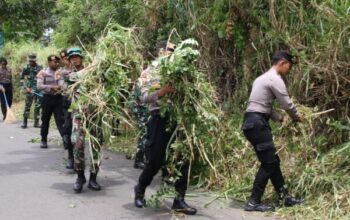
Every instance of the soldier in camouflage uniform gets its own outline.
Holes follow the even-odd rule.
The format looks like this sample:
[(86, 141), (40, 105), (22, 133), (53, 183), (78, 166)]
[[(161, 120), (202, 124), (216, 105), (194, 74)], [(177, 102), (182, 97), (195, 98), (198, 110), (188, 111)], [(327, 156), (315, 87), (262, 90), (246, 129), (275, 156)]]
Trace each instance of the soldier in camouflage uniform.
[(26, 95), (25, 104), (25, 108), (23, 116), (23, 124), (20, 126), (23, 128), (27, 128), (27, 123), (30, 113), (30, 109), (33, 102), (35, 103), (34, 114), (34, 127), (39, 128), (40, 128), (39, 121), (40, 115), (40, 111), (42, 99), (42, 95), (41, 93), (37, 88), (37, 79), (36, 77), (38, 73), (42, 68), (42, 66), (37, 64), (36, 61), (36, 55), (31, 53), (28, 57), (28, 62), (29, 62), (24, 68), (21, 74), (21, 85)]
[(145, 158), (144, 160), (145, 156), (147, 162), (147, 153), (146, 149), (147, 135), (147, 127), (146, 125), (150, 115), (147, 106), (140, 101), (142, 84), (145, 80), (149, 71), (149, 69), (147, 69), (142, 72), (140, 77), (137, 82), (135, 82), (132, 92), (131, 96), (131, 100), (129, 104), (132, 111), (134, 113), (137, 120), (137, 124), (140, 131), (137, 146), (137, 151), (135, 157), (134, 168), (137, 168), (144, 169), (145, 165)]
[[(99, 138), (98, 133), (99, 129), (98, 124), (93, 124), (89, 123), (89, 110), (90, 109), (86, 108), (81, 111), (77, 109), (73, 111), (72, 115), (73, 119), (73, 127), (71, 139), (74, 147), (74, 169), (78, 176), (73, 188), (75, 192), (80, 193), (82, 190), (86, 180), (84, 172), (85, 168), (85, 139), (86, 133), (84, 132), (88, 131), (89, 143), (91, 146), (91, 156), (90, 177), (88, 187), (93, 190), (98, 191), (102, 188), (96, 181), (101, 159), (100, 146), (96, 139), (94, 137)], [(82, 62), (83, 57), (80, 48), (70, 48), (68, 51), (68, 58), (72, 65), (72, 69), (75, 71), (69, 74), (69, 79), (73, 83), (81, 72), (78, 72), (84, 68)], [(73, 93), (73, 102), (79, 95), (79, 88)], [(87, 131), (85, 128), (89, 128)]]

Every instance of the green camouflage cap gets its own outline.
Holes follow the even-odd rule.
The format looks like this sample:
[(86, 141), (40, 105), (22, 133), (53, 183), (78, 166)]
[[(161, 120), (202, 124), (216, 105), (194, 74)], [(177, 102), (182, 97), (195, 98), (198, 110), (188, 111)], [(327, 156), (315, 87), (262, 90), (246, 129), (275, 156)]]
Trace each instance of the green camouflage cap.
[(32, 53), (28, 55), (28, 61), (36, 61), (37, 59), (37, 55), (34, 53)]
[(81, 56), (79, 57), (83, 58), (82, 52), (80, 48), (78, 47), (75, 47), (68, 49), (67, 53), (68, 55), (69, 60), (72, 56), (76, 55), (77, 56)]

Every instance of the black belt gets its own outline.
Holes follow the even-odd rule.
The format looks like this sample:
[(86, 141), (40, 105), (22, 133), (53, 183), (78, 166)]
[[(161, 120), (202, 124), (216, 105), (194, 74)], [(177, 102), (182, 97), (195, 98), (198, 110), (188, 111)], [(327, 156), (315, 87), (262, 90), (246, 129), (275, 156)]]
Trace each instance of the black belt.
[(3, 85), (4, 87), (8, 86), (6, 87), (11, 86), (12, 86), (12, 83), (1, 83), (0, 81), (0, 85)]
[(250, 117), (252, 118), (256, 117), (254, 118), (258, 117), (259, 118), (265, 118), (263, 119), (269, 120), (270, 116), (270, 115), (266, 113), (254, 112), (246, 112), (244, 116), (246, 118)]
[(154, 110), (149, 113), (153, 116), (160, 115), (160, 111), (157, 109), (158, 110)]
[(54, 97), (58, 97), (63, 95), (61, 93), (55, 94), (44, 93), (43, 96)]

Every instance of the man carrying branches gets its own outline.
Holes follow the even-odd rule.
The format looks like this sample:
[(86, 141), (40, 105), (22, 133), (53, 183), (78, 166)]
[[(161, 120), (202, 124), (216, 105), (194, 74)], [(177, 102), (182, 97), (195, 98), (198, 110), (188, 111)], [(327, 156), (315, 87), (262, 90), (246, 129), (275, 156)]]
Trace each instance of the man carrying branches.
[[(162, 116), (159, 109), (160, 99), (166, 98), (165, 95), (175, 92), (171, 85), (165, 85), (161, 88), (160, 84), (159, 67), (158, 60), (152, 63), (148, 70), (149, 72), (149, 76), (140, 89), (142, 94), (141, 99), (142, 102), (147, 104), (151, 115), (151, 117), (148, 123), (147, 147), (149, 151), (149, 160), (139, 178), (138, 184), (134, 187), (135, 193), (135, 206), (140, 208), (145, 207), (146, 203), (144, 198), (146, 187), (149, 186), (155, 176), (161, 168), (165, 159), (167, 148), (170, 144), (171, 138), (176, 126), (169, 126), (169, 116)], [(183, 213), (189, 215), (196, 215), (197, 210), (186, 203), (184, 199), (186, 193), (188, 182), (189, 163), (184, 163), (180, 169), (181, 175), (174, 184), (177, 195), (174, 200), (172, 208), (174, 211)], [(175, 50), (175, 45), (166, 41), (160, 42), (157, 47), (158, 51), (158, 55), (160, 59), (170, 55)]]
[[(91, 153), (91, 158), (90, 175), (88, 187), (92, 190), (97, 191), (101, 190), (101, 186), (97, 182), (97, 175), (99, 170), (101, 150), (97, 135), (100, 128), (98, 123), (93, 120), (93, 116), (89, 111), (89, 106), (84, 106), (84, 109), (74, 109), (72, 114), (73, 122), (73, 127), (71, 139), (72, 143), (74, 147), (74, 169), (77, 174), (77, 178), (73, 188), (76, 193), (82, 192), (83, 186), (86, 182), (85, 171), (85, 136), (88, 135), (88, 142), (90, 147)], [(72, 71), (69, 76), (69, 80), (72, 82), (76, 81), (79, 71), (84, 70), (83, 61), (83, 57), (82, 52), (80, 48), (70, 48), (68, 51), (68, 58), (72, 66)], [(74, 88), (72, 102), (77, 101), (80, 92), (79, 88)], [(90, 132), (87, 135), (86, 132)]]

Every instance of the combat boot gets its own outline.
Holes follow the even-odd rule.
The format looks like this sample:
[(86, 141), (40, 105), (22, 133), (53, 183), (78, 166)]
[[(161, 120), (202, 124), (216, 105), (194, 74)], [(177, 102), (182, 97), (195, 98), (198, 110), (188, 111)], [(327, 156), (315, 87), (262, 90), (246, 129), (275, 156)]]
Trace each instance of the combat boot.
[(97, 183), (96, 178), (97, 180), (97, 174), (95, 173), (90, 173), (90, 175), (88, 187), (89, 188), (92, 190), (97, 191), (101, 190), (101, 186)]
[(137, 169), (144, 169), (146, 165), (145, 166), (144, 159), (144, 152), (140, 150), (138, 150), (135, 156), (134, 168)]
[(261, 202), (257, 202), (252, 199), (249, 199), (249, 200), (245, 206), (244, 209), (246, 211), (251, 211), (262, 212), (266, 212), (271, 211), (271, 212), (275, 211), (275, 208), (272, 206), (260, 203)]
[(145, 187), (141, 186), (139, 184), (134, 187), (135, 196), (134, 201), (134, 205), (139, 208), (147, 207), (146, 206), (146, 201), (144, 197), (145, 193)]
[(37, 119), (35, 119), (34, 124), (34, 128), (41, 128), (40, 123), (39, 125), (39, 120)]
[(65, 134), (64, 136), (63, 134), (63, 145), (65, 150), (70, 149), (68, 148), (72, 147), (72, 145), (71, 140), (69, 135)]
[(21, 126), (21, 128), (26, 129), (24, 128), (28, 128), (27, 127), (28, 118), (23, 118), (23, 122)]
[(83, 187), (83, 186), (86, 182), (86, 177), (85, 179), (84, 171), (77, 171), (78, 177), (75, 183), (73, 188), (76, 193), (80, 193), (82, 191)]
[(40, 148), (44, 148), (42, 149), (48, 148), (48, 146), (47, 141), (41, 141)]
[(74, 168), (74, 159), (73, 158), (69, 158), (67, 161), (66, 168), (67, 169), (73, 170)]
[(283, 188), (280, 188), (278, 191), (278, 195), (279, 203), (281, 206), (290, 207), (304, 203), (304, 199), (300, 199), (293, 197), (289, 195), (287, 189)]
[(186, 203), (184, 199), (184, 195), (178, 195), (174, 200), (173, 202), (172, 209), (173, 210), (176, 212), (182, 213), (188, 215), (195, 215), (197, 212), (198, 211), (194, 208), (190, 206)]

